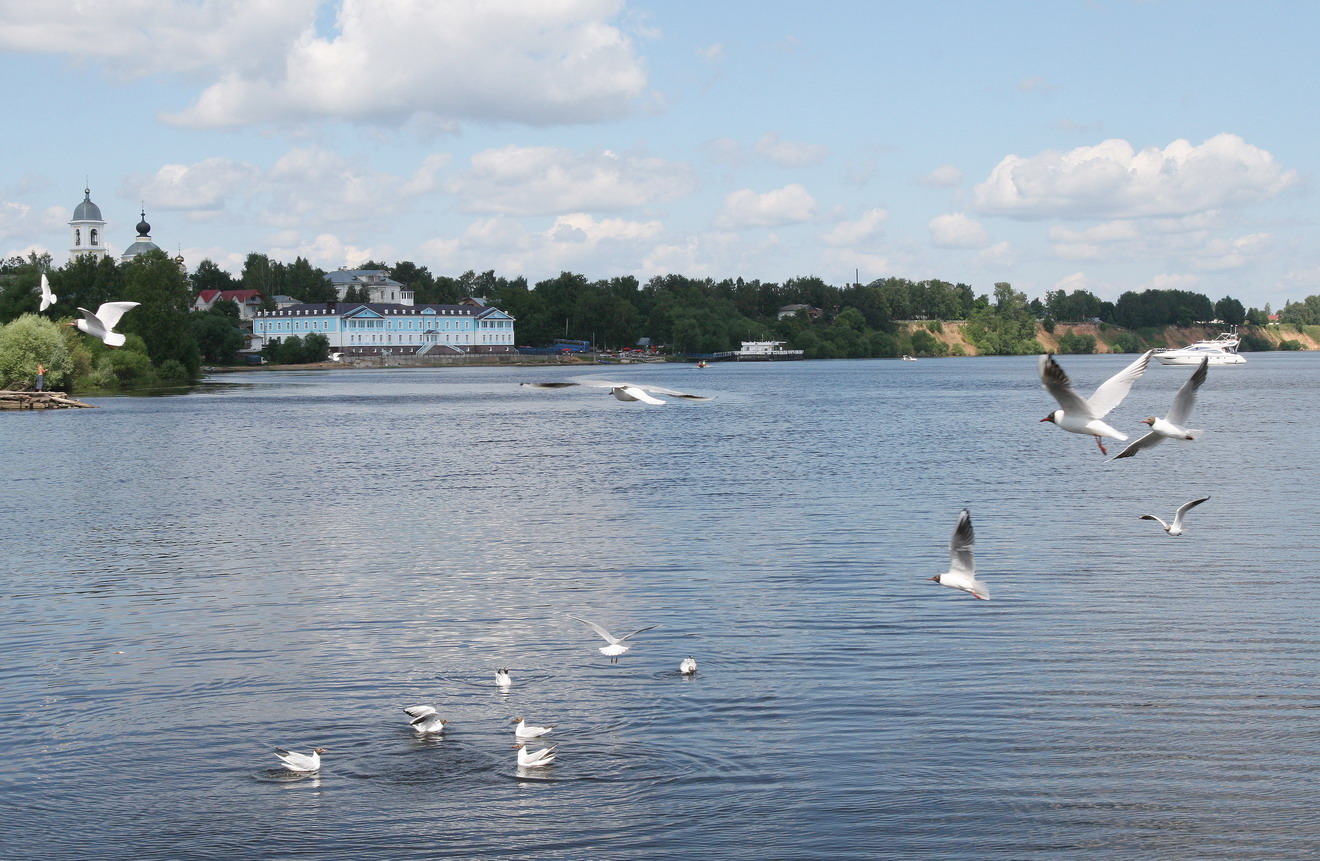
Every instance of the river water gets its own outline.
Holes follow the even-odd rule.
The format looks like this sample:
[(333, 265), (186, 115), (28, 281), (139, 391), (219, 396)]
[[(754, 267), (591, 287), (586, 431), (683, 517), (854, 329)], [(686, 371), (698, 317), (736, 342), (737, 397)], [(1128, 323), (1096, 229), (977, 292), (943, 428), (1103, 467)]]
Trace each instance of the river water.
[[(1193, 416), (1204, 437), (1107, 463), (1090, 440), (1037, 421), (1055, 406), (1038, 382), (1035, 357), (622, 367), (365, 370), (227, 373), (183, 396), (90, 398), (100, 409), (0, 415), (4, 474), (0, 638), (0, 826), (5, 858), (906, 858), (1296, 858), (1317, 853), (1313, 805), (1320, 760), (1314, 499), (1320, 355), (1252, 353), (1246, 367), (1212, 368)], [(971, 510), (988, 603), (926, 581), (947, 567), (949, 536), (963, 506)], [(598, 388), (536, 390), (518, 383), (591, 376), (648, 383), (714, 396), (710, 402), (620, 403)], [(1135, 435), (1145, 415), (1162, 415), (1190, 369), (1152, 366), (1110, 420)], [(518, 772), (511, 719), (554, 725), (555, 765)], [(1132, 357), (1066, 356), (1059, 360), (1085, 395)], [(615, 665), (596, 651), (605, 643), (572, 615), (623, 633), (654, 624)], [(1208, 494), (1179, 539), (1138, 518)], [(284, 774), (271, 748), (328, 748), (318, 776)], [(450, 722), (441, 739), (415, 737), (401, 708), (432, 702)], [(492, 684), (496, 667), (512, 669), (507, 693)], [(687, 654), (700, 663), (694, 678), (676, 671)]]

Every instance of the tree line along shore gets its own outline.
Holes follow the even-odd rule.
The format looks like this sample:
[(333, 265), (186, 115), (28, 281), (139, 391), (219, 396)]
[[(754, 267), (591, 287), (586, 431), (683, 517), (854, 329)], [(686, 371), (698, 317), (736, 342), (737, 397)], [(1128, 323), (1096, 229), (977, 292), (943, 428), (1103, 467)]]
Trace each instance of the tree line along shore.
[[(809, 359), (1107, 352), (1137, 352), (1152, 347), (1179, 347), (1236, 324), (1245, 350), (1320, 349), (1320, 295), (1289, 303), (1279, 310), (1247, 308), (1229, 295), (1215, 301), (1195, 292), (1175, 290), (1128, 291), (1111, 303), (1083, 290), (1055, 290), (1033, 300), (1004, 281), (980, 295), (968, 284), (892, 277), (838, 286), (811, 275), (779, 282), (661, 275), (642, 283), (630, 275), (594, 281), (571, 271), (530, 285), (525, 278), (467, 271), (458, 277), (438, 276), (413, 263), (366, 262), (360, 268), (379, 269), (414, 291), (418, 303), (449, 303), (476, 296), (515, 317), (517, 343), (541, 347), (559, 338), (581, 339), (604, 351), (632, 347), (645, 338), (674, 358), (734, 350), (745, 340), (780, 340)], [(32, 388), (37, 364), (46, 367), (45, 388), (80, 393), (191, 384), (209, 368), (235, 366), (247, 341), (236, 304), (221, 301), (206, 311), (194, 311), (195, 296), (204, 289), (256, 289), (269, 302), (276, 294), (311, 303), (336, 298), (324, 272), (300, 258), (291, 265), (250, 253), (238, 278), (205, 259), (190, 276), (162, 252), (152, 251), (127, 263), (79, 256), (54, 269), (47, 254), (0, 261), (0, 389)], [(83, 308), (95, 309), (109, 300), (141, 303), (118, 326), (128, 339), (114, 350), (65, 326)], [(330, 347), (322, 335), (312, 334), (267, 345), (262, 352), (270, 364), (312, 365), (326, 360)], [(59, 300), (43, 314), (37, 311), (37, 285), (44, 272)]]

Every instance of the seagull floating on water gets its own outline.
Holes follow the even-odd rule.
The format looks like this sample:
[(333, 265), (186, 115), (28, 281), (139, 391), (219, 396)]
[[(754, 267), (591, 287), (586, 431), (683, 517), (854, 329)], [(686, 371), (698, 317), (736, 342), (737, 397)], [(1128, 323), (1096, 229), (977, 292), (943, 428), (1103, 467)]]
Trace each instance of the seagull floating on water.
[(527, 751), (524, 744), (513, 745), (518, 752), (518, 767), (523, 768), (541, 767), (548, 765), (554, 761), (555, 757), (554, 751), (558, 745), (531, 752)]
[(516, 724), (515, 731), (515, 736), (519, 738), (536, 738), (550, 733), (553, 729), (553, 725), (544, 727), (532, 726), (527, 725), (523, 717), (517, 717), (512, 720)]
[(403, 708), (403, 710), (411, 719), (410, 724), (418, 734), (442, 733), (447, 721), (441, 718), (434, 707), (426, 705)]
[(712, 398), (682, 392), (657, 386), (601, 381), (582, 381), (574, 382), (523, 383), (520, 385), (537, 388), (559, 388), (579, 385), (609, 389), (611, 394), (618, 400), (627, 402), (640, 401), (651, 404), (665, 404), (664, 400), (655, 397), (650, 393), (657, 393), (685, 399), (702, 401), (711, 400)]
[(1135, 361), (1100, 385), (1089, 399), (1083, 399), (1074, 390), (1068, 377), (1051, 355), (1041, 355), (1039, 363), (1039, 372), (1042, 384), (1062, 407), (1039, 421), (1054, 423), (1067, 432), (1094, 436), (1101, 453), (1108, 454), (1101, 437), (1109, 437), (1125, 442), (1128, 437), (1103, 421), (1104, 416), (1120, 403), (1128, 393), (1132, 385), (1146, 369), (1153, 350), (1144, 353)]
[(1184, 530), (1182, 524), (1185, 514), (1193, 508), (1208, 500), (1209, 496), (1190, 501), (1180, 506), (1176, 511), (1172, 523), (1167, 524), (1159, 517), (1149, 514), (1142, 514), (1138, 519), (1151, 520), (1159, 522), (1169, 536), (1178, 536), (1183, 534)]
[(509, 687), (511, 684), (511, 679), (508, 668), (497, 669), (495, 673), (495, 684), (500, 687)]
[(631, 644), (625, 644), (625, 641), (641, 633), (659, 627), (659, 625), (653, 625), (640, 629), (622, 637), (616, 637), (598, 624), (576, 617), (569, 617), (589, 626), (608, 642), (608, 646), (598, 648), (601, 653), (610, 657), (612, 663), (617, 663), (618, 657), (626, 652), (631, 648)]
[(928, 579), (938, 584), (970, 593), (975, 597), (982, 600), (989, 600), (989, 591), (984, 583), (975, 579), (972, 549), (974, 536), (969, 510), (963, 509), (951, 538), (950, 547), (950, 570)]
[(309, 773), (318, 771), (320, 766), (320, 754), (327, 752), (326, 748), (316, 747), (310, 755), (290, 751), (280, 748), (275, 748), (275, 754), (280, 760), (284, 768), (297, 773)]
[(1203, 432), (1199, 430), (1187, 429), (1185, 424), (1189, 418), (1198, 390), (1207, 378), (1208, 370), (1208, 358), (1203, 358), (1199, 366), (1177, 391), (1166, 418), (1148, 417), (1141, 422), (1150, 425), (1151, 431), (1130, 444), (1113, 459), (1125, 458), (1134, 456), (1139, 452), (1157, 445), (1165, 439), (1193, 440)]
[(57, 296), (51, 292), (47, 276), (44, 272), (40, 279), (40, 291), (41, 295), (40, 302), (39, 311), (43, 312), (58, 300)]
[(679, 671), (685, 675), (690, 675), (695, 673), (697, 669), (697, 664), (695, 660), (692, 656), (689, 656), (680, 663)]
[(120, 347), (126, 342), (126, 336), (113, 330), (123, 315), (140, 304), (136, 302), (111, 302), (100, 305), (95, 314), (81, 307), (77, 309), (84, 318), (67, 324), (75, 327), (84, 333), (100, 339), (110, 347)]

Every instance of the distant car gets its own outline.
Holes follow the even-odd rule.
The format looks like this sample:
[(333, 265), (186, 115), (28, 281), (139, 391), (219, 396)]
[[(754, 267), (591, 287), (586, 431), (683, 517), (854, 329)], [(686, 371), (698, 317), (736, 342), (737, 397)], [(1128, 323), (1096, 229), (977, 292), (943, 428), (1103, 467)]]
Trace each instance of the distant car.
[(335, 362), (341, 362), (343, 359), (343, 352), (334, 352), (329, 354), (329, 360)]

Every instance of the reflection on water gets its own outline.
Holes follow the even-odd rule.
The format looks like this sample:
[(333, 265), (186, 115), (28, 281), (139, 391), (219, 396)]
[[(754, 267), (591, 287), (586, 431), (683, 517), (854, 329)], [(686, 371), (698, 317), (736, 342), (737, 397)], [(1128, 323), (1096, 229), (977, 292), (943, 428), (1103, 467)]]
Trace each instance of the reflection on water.
[[(1313, 519), (1304, 465), (1316, 463), (1320, 441), (1311, 429), (1320, 362), (1310, 355), (1254, 354), (1246, 367), (1212, 370), (1196, 406), (1203, 439), (1107, 463), (1089, 440), (1036, 421), (1054, 406), (1037, 382), (1034, 357), (629, 368), (632, 379), (717, 398), (656, 407), (621, 403), (592, 389), (533, 390), (517, 383), (591, 374), (591, 369), (449, 369), (235, 373), (182, 397), (90, 399), (103, 409), (0, 416), (9, 492), (0, 501), (7, 555), (0, 634), (0, 787), (7, 805), (6, 855), (25, 857), (84, 854), (106, 859), (263, 856), (387, 858), (416, 845), (450, 857), (727, 857), (1009, 857), (1052, 857), (1084, 851), (1146, 857), (1299, 857), (1312, 851), (1304, 787), (1319, 758), (1312, 736), (1315, 616), (1298, 596), (1316, 574), (1309, 533), (1279, 526)], [(946, 566), (949, 535), (963, 506), (976, 517), (978, 569), (995, 598), (983, 603), (925, 581)], [(1111, 418), (1132, 433), (1143, 416), (1162, 413), (1187, 371), (1153, 367)], [(518, 769), (511, 719), (555, 725), (553, 767)], [(1136, 518), (1209, 493), (1177, 540)], [(273, 746), (329, 749), (316, 776), (270, 768)], [(602, 640), (572, 615), (620, 632), (653, 625), (615, 665), (597, 651)], [(401, 709), (433, 702), (449, 722), (442, 737), (417, 738)], [(1109, 376), (1123, 357), (1074, 357), (1066, 368), (1082, 390)], [(701, 666), (693, 678), (676, 671), (688, 654)], [(498, 667), (512, 668), (507, 691), (492, 681)]]

